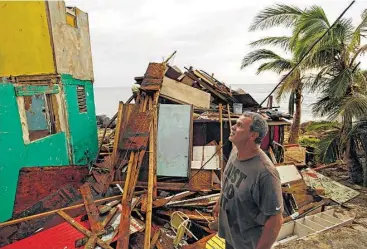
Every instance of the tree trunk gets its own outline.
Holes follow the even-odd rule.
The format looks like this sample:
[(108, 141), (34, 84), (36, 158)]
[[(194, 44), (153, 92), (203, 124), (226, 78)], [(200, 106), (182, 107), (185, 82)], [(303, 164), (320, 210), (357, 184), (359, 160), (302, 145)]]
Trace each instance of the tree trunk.
[(359, 162), (357, 152), (356, 154), (355, 146), (351, 138), (348, 138), (345, 151), (343, 160), (346, 164), (348, 168), (350, 177), (352, 182), (355, 184), (362, 184), (363, 182), (363, 170), (362, 166)]
[(291, 128), (291, 132), (289, 140), (290, 145), (291, 144), (297, 144), (299, 139), (299, 133), (301, 121), (301, 106), (302, 94), (301, 90), (297, 90), (295, 96), (295, 105), (296, 109), (294, 114), (292, 127)]

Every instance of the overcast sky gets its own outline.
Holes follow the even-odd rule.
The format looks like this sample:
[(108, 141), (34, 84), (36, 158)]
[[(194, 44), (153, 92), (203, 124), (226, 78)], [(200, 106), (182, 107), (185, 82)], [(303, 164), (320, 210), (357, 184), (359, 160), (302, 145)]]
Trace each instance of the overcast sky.
[[(261, 0), (137, 0), (66, 0), (67, 6), (76, 6), (89, 14), (90, 34), (91, 38), (95, 80), (95, 87), (108, 87), (129, 86), (134, 82), (133, 78), (144, 74), (149, 62), (160, 62), (177, 49), (177, 53), (172, 62), (180, 68), (192, 66), (215, 74), (216, 78), (228, 84), (247, 84), (276, 83), (280, 79), (276, 74), (270, 73), (256, 75), (256, 65), (240, 71), (242, 57), (252, 50), (248, 45), (252, 41), (270, 35), (282, 35), (290, 31), (280, 28), (259, 32), (249, 32), (248, 28), (254, 17), (260, 10), (277, 3), (292, 4), (302, 8), (315, 4), (323, 7), (332, 23), (349, 4), (351, 0), (285, 0), (281, 1)], [(367, 8), (367, 0), (357, 0), (344, 17), (352, 17), (355, 24), (361, 21), (360, 15), (362, 10)]]

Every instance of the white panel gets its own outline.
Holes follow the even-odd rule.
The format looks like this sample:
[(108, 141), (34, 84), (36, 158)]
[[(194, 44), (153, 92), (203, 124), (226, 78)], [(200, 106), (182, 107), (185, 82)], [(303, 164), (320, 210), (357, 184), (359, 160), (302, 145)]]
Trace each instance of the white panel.
[[(204, 168), (203, 169), (211, 170), (215, 170), (219, 169), (219, 156), (216, 154), (217, 148), (216, 146), (194, 146), (193, 149), (193, 160), (191, 164), (191, 168), (194, 169), (199, 169), (205, 164)], [(211, 157), (215, 154), (215, 155), (212, 159)], [(210, 160), (210, 161), (207, 160), (211, 159)]]
[(284, 165), (280, 166), (277, 166), (276, 169), (277, 169), (280, 176), (281, 182), (283, 184), (294, 181), (301, 180), (302, 178), (301, 174), (299, 173), (297, 168), (293, 165)]

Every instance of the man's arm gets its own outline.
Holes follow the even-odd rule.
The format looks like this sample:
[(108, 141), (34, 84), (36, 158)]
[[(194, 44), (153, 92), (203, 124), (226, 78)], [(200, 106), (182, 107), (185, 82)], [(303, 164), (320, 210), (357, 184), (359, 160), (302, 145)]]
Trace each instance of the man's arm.
[(276, 240), (282, 225), (283, 221), (282, 212), (277, 214), (269, 217), (266, 222), (264, 226), (263, 231), (257, 246), (256, 249), (270, 249), (275, 242)]
[(270, 249), (275, 241), (280, 231), (283, 220), (282, 214), (283, 212), (283, 200), (282, 193), (281, 184), (278, 172), (277, 173), (276, 169), (271, 171), (267, 174), (260, 178), (258, 191), (256, 191), (255, 197), (255, 201), (262, 213), (266, 218), (261, 236), (256, 249)]

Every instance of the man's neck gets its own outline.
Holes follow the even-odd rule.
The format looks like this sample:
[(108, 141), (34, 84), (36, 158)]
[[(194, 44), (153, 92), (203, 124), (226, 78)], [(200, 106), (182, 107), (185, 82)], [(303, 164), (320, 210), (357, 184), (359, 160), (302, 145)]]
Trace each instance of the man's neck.
[(247, 145), (239, 146), (236, 145), (236, 148), (238, 152), (237, 157), (238, 160), (246, 160), (251, 158), (259, 154), (260, 150), (260, 146), (255, 144), (251, 145)]

